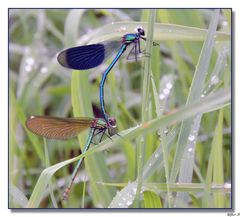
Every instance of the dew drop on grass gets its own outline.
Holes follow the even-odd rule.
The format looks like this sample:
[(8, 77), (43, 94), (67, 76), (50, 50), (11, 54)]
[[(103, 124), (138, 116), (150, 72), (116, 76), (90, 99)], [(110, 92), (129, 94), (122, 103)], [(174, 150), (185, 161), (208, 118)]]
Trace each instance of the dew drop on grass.
[(165, 128), (164, 131), (165, 135), (166, 134), (168, 133), (168, 129)]
[(188, 152), (192, 152), (193, 149), (192, 148), (188, 148)]
[(216, 85), (219, 81), (219, 78), (215, 75), (211, 77), (211, 83), (212, 85)]
[(225, 28), (226, 27), (228, 26), (228, 22), (227, 21), (223, 21), (222, 24)]
[(224, 183), (224, 188), (227, 189), (231, 189), (231, 183)]
[(47, 67), (42, 67), (40, 70), (40, 72), (44, 74), (48, 72), (48, 71)]
[(166, 96), (169, 95), (170, 91), (168, 88), (164, 88), (163, 91), (163, 92)]
[(132, 201), (127, 201), (126, 205), (127, 203), (127, 206), (130, 206), (132, 203)]
[(195, 140), (195, 136), (193, 135), (189, 135), (188, 140), (190, 141), (194, 141)]
[(165, 99), (165, 94), (160, 94), (159, 97), (160, 101), (161, 100)]
[(25, 71), (28, 72), (32, 71), (32, 66), (30, 65), (26, 65), (25, 67)]
[(35, 62), (34, 58), (30, 57), (27, 57), (26, 59), (26, 63), (27, 65), (31, 65), (32, 66)]
[(173, 86), (171, 82), (169, 82), (166, 84), (166, 88), (170, 90), (171, 88), (172, 90), (172, 86)]
[(135, 196), (137, 189), (135, 188), (133, 188), (132, 191), (132, 192)]

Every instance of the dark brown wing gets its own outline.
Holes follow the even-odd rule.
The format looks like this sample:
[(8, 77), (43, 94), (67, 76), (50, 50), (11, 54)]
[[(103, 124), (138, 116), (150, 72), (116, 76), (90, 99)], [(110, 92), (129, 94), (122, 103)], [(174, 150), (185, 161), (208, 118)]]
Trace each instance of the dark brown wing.
[(31, 116), (31, 117), (27, 119), (26, 124), (27, 128), (34, 133), (40, 136), (42, 136), (51, 139), (56, 139), (63, 140), (72, 138), (76, 136), (82, 131), (90, 127), (93, 119), (89, 118), (61, 118), (57, 117), (41, 116)]

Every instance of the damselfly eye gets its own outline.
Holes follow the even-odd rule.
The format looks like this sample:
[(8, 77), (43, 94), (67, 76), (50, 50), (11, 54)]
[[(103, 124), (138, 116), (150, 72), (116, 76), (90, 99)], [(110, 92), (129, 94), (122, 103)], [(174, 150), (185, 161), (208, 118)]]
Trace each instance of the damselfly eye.
[(116, 123), (116, 119), (114, 118), (109, 118), (109, 122), (108, 120), (109, 125), (113, 128), (116, 128), (117, 127)]
[(116, 119), (111, 117), (108, 119), (108, 132), (110, 136), (112, 136), (116, 134), (117, 132), (117, 126)]
[(137, 27), (137, 31), (140, 35), (144, 36), (145, 34), (145, 32), (143, 28), (141, 27)]

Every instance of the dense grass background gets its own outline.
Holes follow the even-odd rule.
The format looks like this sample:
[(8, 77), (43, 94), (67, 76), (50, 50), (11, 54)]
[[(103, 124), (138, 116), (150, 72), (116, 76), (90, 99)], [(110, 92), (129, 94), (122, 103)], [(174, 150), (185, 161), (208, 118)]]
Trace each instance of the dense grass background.
[[(152, 10), (134, 9), (90, 10), (46, 9), (10, 9), (9, 14), (9, 172), (9, 204), (11, 208), (26, 207), (57, 208), (130, 207), (153, 208), (227, 208), (231, 207), (231, 67), (231, 10), (162, 9)], [(114, 136), (111, 141), (107, 138), (100, 144), (91, 148), (87, 153), (82, 169), (67, 201), (61, 200), (64, 189), (68, 183), (73, 167), (71, 163), (82, 157), (80, 150), (84, 145), (88, 131), (72, 141), (49, 141), (34, 135), (25, 128), (25, 120), (29, 115), (74, 116), (101, 116), (99, 109), (99, 85), (102, 73), (111, 60), (95, 69), (84, 72), (66, 70), (56, 62), (56, 55), (61, 49), (80, 44), (97, 43), (105, 40), (118, 39), (127, 32), (133, 32), (137, 26), (143, 26), (146, 30), (148, 41), (142, 45), (151, 56), (138, 62), (127, 63), (124, 56), (109, 74), (105, 90), (105, 99), (108, 113), (117, 119), (119, 133), (122, 137)], [(161, 45), (152, 47), (151, 40), (155, 41)]]

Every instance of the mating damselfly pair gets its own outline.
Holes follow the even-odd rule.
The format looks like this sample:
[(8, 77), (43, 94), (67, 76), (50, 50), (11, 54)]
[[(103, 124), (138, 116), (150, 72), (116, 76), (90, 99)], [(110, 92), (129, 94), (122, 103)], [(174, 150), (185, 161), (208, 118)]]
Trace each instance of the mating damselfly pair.
[[(125, 34), (120, 41), (107, 41), (102, 43), (80, 46), (66, 49), (59, 53), (57, 58), (59, 63), (63, 66), (71, 69), (80, 70), (87, 70), (96, 67), (101, 64), (113, 54), (111, 53), (118, 52), (103, 74), (101, 79), (99, 92), (100, 96), (100, 107), (103, 115), (103, 119), (99, 118), (88, 118), (84, 117), (74, 118), (66, 118), (43, 116), (31, 116), (26, 122), (27, 128), (37, 135), (50, 139), (58, 139), (62, 140), (69, 139), (76, 136), (85, 129), (90, 128), (90, 132), (82, 153), (86, 152), (89, 148), (92, 141), (95, 136), (100, 134), (101, 137), (107, 133), (109, 137), (117, 133), (117, 127), (116, 120), (108, 115), (105, 108), (104, 97), (104, 86), (107, 76), (113, 67), (129, 46), (130, 50), (127, 56), (127, 59), (133, 59), (137, 60), (139, 54), (143, 54), (140, 44), (140, 40), (146, 41), (145, 33), (142, 27), (136, 27), (136, 33)], [(84, 158), (81, 158), (78, 162), (74, 170), (70, 183), (66, 189), (63, 198), (66, 199), (82, 162)]]

